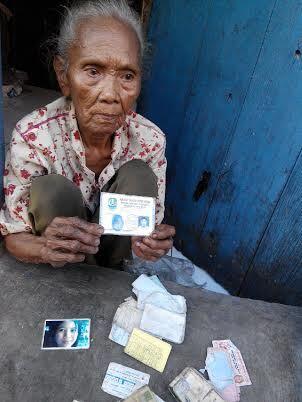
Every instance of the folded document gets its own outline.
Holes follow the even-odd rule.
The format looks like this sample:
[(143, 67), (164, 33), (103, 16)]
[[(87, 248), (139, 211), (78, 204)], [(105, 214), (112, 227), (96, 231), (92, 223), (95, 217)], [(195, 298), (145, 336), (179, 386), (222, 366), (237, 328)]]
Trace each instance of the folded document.
[(112, 326), (109, 338), (122, 346), (126, 346), (129, 340), (130, 335), (135, 328), (143, 330), (153, 335), (175, 343), (182, 343), (185, 335), (186, 319), (186, 299), (180, 295), (173, 295), (169, 293), (156, 276), (149, 277), (143, 274), (132, 283), (133, 291), (137, 297), (137, 301), (132, 298), (129, 298), (119, 306), (114, 317)]
[(186, 314), (178, 314), (158, 307), (151, 304), (146, 304), (143, 313), (141, 320), (140, 327), (141, 329), (154, 335), (179, 344), (183, 342), (185, 333), (186, 319)]
[(139, 328), (141, 320), (143, 313), (143, 311), (137, 308), (137, 302), (130, 296), (125, 302), (120, 305), (117, 310), (114, 317), (112, 326), (111, 331), (109, 335), (109, 339), (125, 347), (129, 339), (131, 333), (134, 328)]

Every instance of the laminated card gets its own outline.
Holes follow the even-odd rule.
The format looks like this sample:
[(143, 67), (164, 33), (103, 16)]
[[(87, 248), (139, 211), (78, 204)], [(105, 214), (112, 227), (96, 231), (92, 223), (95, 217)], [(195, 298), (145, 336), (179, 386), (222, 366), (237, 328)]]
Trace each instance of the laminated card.
[(104, 234), (135, 236), (149, 236), (153, 231), (155, 227), (155, 198), (110, 193), (102, 192), (100, 196), (100, 208), (99, 223), (104, 227)]

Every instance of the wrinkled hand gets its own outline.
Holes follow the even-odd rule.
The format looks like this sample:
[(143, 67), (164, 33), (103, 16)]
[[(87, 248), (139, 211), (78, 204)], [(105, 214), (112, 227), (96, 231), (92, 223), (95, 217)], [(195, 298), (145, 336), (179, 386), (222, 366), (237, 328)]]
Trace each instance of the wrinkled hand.
[(175, 235), (175, 227), (168, 225), (162, 224), (157, 226), (151, 235), (147, 237), (132, 237), (132, 249), (136, 256), (145, 260), (152, 261), (156, 261), (166, 254), (173, 246), (173, 239), (172, 239)]
[(46, 240), (41, 252), (41, 256), (44, 262), (49, 263), (54, 267), (61, 267), (68, 263), (84, 262), (85, 254), (97, 254), (100, 242), (100, 237), (103, 233), (103, 228), (99, 225), (94, 223), (90, 223), (77, 217), (56, 217), (48, 226), (42, 235), (42, 237)]

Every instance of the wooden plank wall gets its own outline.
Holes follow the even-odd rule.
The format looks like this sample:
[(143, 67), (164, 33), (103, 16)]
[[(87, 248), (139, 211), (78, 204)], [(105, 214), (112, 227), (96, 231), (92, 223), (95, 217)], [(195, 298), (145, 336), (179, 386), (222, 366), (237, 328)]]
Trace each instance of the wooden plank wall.
[[(168, 165), (167, 217), (178, 227), (177, 243), (184, 253), (206, 269), (232, 292), (246, 296), (297, 304), (301, 303), (302, 277), (298, 270), (302, 262), (301, 231), (301, 169), (302, 122), (299, 116), (302, 104), (302, 63), (300, 49), (302, 42), (302, 3), (297, 0), (242, 0), (189, 1), (154, 1), (149, 37), (153, 46), (151, 72), (146, 81), (139, 106), (141, 112), (160, 126), (167, 133), (168, 147)], [(286, 215), (284, 211), (292, 201), (295, 206)]]

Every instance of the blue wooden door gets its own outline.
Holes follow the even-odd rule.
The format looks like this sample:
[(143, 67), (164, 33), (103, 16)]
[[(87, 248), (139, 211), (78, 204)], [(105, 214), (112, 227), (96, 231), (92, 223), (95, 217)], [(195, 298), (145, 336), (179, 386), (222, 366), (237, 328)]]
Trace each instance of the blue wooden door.
[[(177, 225), (177, 243), (187, 255), (205, 268), (231, 291), (244, 296), (278, 300), (290, 303), (301, 303), (302, 275), (298, 272), (302, 262), (301, 195), (301, 174), (302, 122), (300, 117), (302, 102), (302, 66), (300, 44), (302, 47), (302, 6), (300, 0), (214, 0), (190, 1), (154, 0), (149, 35), (152, 48), (150, 71), (144, 84), (138, 110), (159, 125), (166, 132), (168, 165), (167, 219)], [(289, 208), (288, 203), (294, 203), (295, 208)]]

